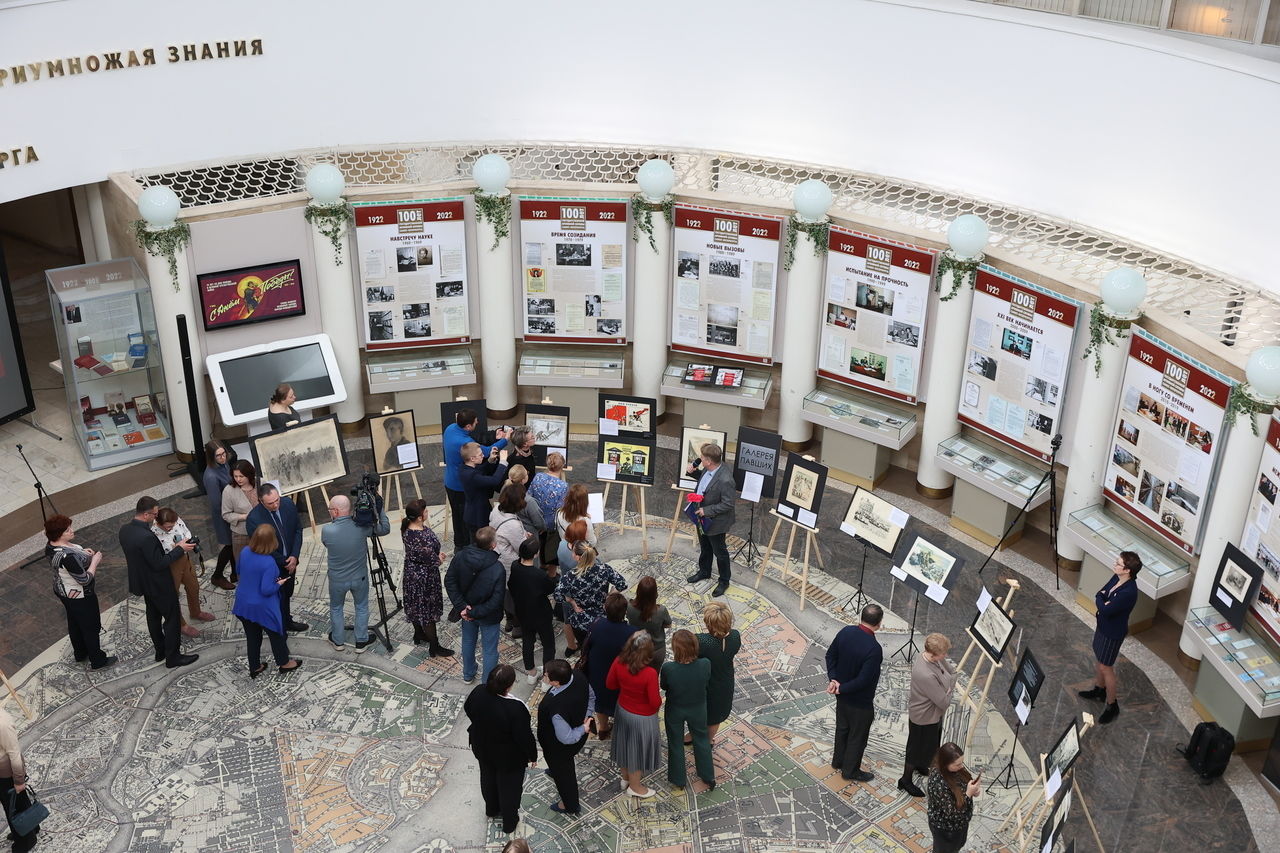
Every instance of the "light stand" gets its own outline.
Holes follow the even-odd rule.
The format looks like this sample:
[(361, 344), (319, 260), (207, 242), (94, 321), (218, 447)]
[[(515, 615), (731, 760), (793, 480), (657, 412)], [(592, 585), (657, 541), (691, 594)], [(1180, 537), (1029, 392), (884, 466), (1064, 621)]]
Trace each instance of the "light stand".
[(1062, 436), (1059, 432), (1051, 440), (1051, 454), (1048, 468), (1008, 526), (1000, 538), (995, 544), (978, 570), (979, 577), (1002, 546), (1017, 524), (1028, 512), (1031, 503), (1047, 482), (1049, 486), (1049, 506), (1050, 518), (1049, 531), (1051, 552), (1054, 558), (1055, 580), (1055, 589), (1060, 589), (1060, 563), (1057, 545), (1058, 519), (1056, 458), (1062, 444)]
[(895, 651), (891, 657), (896, 657), (906, 651), (904, 660), (909, 664), (912, 662), (914, 654), (920, 650), (914, 639), (920, 594), (918, 590), (913, 590), (915, 594), (909, 637), (908, 641)]
[(855, 592), (845, 603), (840, 610), (847, 611), (852, 604), (855, 610), (859, 611), (873, 601), (865, 593), (863, 588), (867, 561), (868, 546), (866, 542), (862, 541), (863, 548), (860, 574)]
[[(735, 550), (732, 556), (733, 560), (749, 567), (754, 566), (762, 556), (757, 546), (754, 534), (756, 523), (755, 525), (756, 508), (757, 502), (751, 502), (750, 521), (747, 539)], [(742, 557), (744, 550), (746, 554), (745, 558)]]
[(1019, 718), (1015, 724), (1015, 735), (1009, 757), (1005, 765), (997, 776), (993, 778), (987, 789), (988, 793), (999, 782), (1002, 788), (1007, 790), (1011, 787), (1017, 787), (1020, 793), (1020, 782), (1017, 775), (1014, 761), (1022, 723)]
[[(40, 506), (42, 518), (42, 524), (49, 519), (45, 509), (44, 502), (48, 500), (50, 508), (55, 516), (58, 512), (51, 498), (45, 490), (30, 462), (24, 453), (22, 443), (17, 443), (16, 450), (31, 474)], [(21, 564), (20, 568), (26, 568), (44, 559), (45, 555), (41, 552), (25, 563)]]

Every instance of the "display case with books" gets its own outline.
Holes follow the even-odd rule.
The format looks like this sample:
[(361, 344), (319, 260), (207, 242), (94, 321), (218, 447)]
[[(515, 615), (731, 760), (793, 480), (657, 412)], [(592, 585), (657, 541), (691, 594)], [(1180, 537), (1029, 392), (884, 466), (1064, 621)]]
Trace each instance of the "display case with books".
[(47, 270), (46, 275), (69, 408), (72, 412), (76, 436), (89, 471), (125, 464), (173, 452), (164, 379), (149, 283), (132, 258)]
[(605, 349), (588, 353), (579, 348), (559, 347), (531, 347), (524, 348), (519, 358), (517, 384), (522, 385), (532, 385), (548, 387), (589, 387), (599, 389), (619, 389), (623, 387), (625, 362), (622, 350)]
[(1049, 499), (1047, 483), (1043, 478), (1047, 466), (1033, 462), (1024, 455), (1012, 453), (992, 442), (979, 440), (966, 434), (958, 434), (939, 443), (937, 447), (937, 463), (941, 468), (1010, 504), (1020, 506), (1035, 492), (1028, 509), (1034, 509)]
[(1254, 713), (1260, 716), (1272, 716), (1280, 712), (1280, 651), (1266, 633), (1258, 630), (1251, 621), (1247, 621), (1241, 630), (1236, 630), (1212, 606), (1192, 607), (1187, 623), (1203, 647), (1204, 656), (1232, 686)]

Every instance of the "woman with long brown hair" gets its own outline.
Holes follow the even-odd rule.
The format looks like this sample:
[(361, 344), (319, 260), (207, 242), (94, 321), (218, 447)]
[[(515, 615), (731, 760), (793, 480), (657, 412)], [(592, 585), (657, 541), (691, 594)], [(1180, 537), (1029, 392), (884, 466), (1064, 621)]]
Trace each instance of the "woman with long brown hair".
[(427, 504), (421, 498), (410, 501), (405, 507), (405, 516), (401, 525), (404, 559), (403, 575), (404, 613), (414, 627), (414, 644), (429, 643), (429, 657), (448, 657), (453, 655), (453, 650), (446, 648), (439, 642), (437, 624), (443, 613), (443, 593), (440, 574), (442, 544), (427, 522)]
[(586, 539), (594, 548), (597, 544), (597, 538), (592, 524), (588, 516), (588, 492), (586, 486), (580, 482), (570, 485), (565, 495), (563, 504), (555, 516), (556, 528), (562, 540), (569, 525), (576, 521), (581, 520), (585, 522), (587, 531)]
[(638, 582), (635, 597), (629, 604), (627, 610), (627, 621), (631, 626), (648, 632), (654, 644), (654, 656), (651, 665), (655, 668), (660, 668), (666, 658), (666, 630), (672, 626), (672, 620), (666, 607), (657, 603), (657, 582), (652, 576), (645, 576)]
[(259, 502), (257, 493), (258, 479), (256, 470), (251, 462), (239, 459), (231, 468), (231, 483), (224, 487), (221, 500), (222, 519), (230, 525), (233, 554), (237, 554), (248, 545), (249, 535), (246, 525), (248, 515)]
[[(233, 481), (230, 464), (231, 452), (223, 441), (213, 439), (204, 445), (206, 464), (202, 477), (202, 482), (209, 504), (212, 525), (219, 548), (214, 573), (210, 581), (212, 585), (225, 590), (233, 590), (238, 577), (232, 541), (231, 528), (222, 516), (222, 500), (225, 487)], [(231, 569), (231, 581), (226, 580), (225, 570), (229, 565)]]
[(657, 672), (650, 665), (653, 653), (653, 642), (646, 631), (636, 631), (626, 642), (608, 672), (606, 686), (619, 692), (611, 745), (611, 758), (620, 770), (624, 789), (628, 795), (639, 798), (653, 797), (656, 792), (643, 786), (642, 778), (644, 773), (657, 769), (661, 762), (661, 742), (657, 715), (661, 705)]
[(964, 764), (962, 748), (949, 741), (939, 748), (927, 781), (927, 804), (928, 822), (933, 838), (933, 853), (959, 853), (964, 847), (973, 811), (973, 799), (981, 794), (981, 774), (972, 777)]

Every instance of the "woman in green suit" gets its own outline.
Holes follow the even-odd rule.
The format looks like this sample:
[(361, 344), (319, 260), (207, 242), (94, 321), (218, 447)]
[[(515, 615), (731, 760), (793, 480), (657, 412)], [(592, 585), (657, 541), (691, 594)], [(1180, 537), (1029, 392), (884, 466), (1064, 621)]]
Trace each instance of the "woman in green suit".
[(707, 692), (707, 723), (710, 738), (713, 744), (718, 727), (730, 716), (735, 686), (734, 677), (734, 658), (741, 648), (740, 632), (732, 628), (733, 618), (732, 612), (728, 606), (719, 602), (712, 602), (703, 609), (703, 617), (709, 633), (698, 634), (699, 656), (711, 662), (711, 677)]
[(690, 631), (681, 628), (671, 637), (673, 660), (663, 664), (660, 671), (660, 685), (667, 695), (664, 714), (668, 745), (668, 779), (674, 786), (685, 787), (687, 779), (683, 737), (686, 723), (691, 734), (697, 774), (711, 789), (715, 788), (715, 772), (707, 723), (707, 688), (712, 676), (710, 660), (698, 657), (698, 641)]

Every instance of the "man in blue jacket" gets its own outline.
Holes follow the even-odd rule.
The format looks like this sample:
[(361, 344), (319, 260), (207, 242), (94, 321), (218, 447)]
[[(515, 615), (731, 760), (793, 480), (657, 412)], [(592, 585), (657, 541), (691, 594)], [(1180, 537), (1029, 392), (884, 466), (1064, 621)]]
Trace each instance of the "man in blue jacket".
[(302, 545), (302, 530), (296, 505), (290, 498), (280, 495), (276, 486), (266, 483), (258, 487), (259, 505), (251, 510), (246, 519), (246, 530), (251, 535), (261, 524), (271, 524), (276, 531), (278, 543), (276, 550), (272, 554), (280, 571), (280, 577), (289, 579), (280, 588), (281, 611), (286, 631), (301, 632), (309, 629), (309, 624), (293, 620), (291, 612), (291, 599), (295, 586), (295, 576)]
[(483, 664), (481, 681), (487, 681), (490, 672), (498, 663), (498, 646), (506, 587), (506, 573), (494, 548), (496, 533), (493, 527), (485, 526), (476, 531), (473, 543), (458, 549), (445, 574), (444, 585), (451, 603), (461, 614), (463, 682), (472, 684), (476, 676), (475, 654), (477, 633), (481, 639)]
[(359, 527), (353, 519), (351, 499), (344, 495), (335, 495), (330, 500), (328, 506), (332, 521), (321, 529), (321, 540), (328, 552), (328, 573), (331, 624), (330, 643), (336, 650), (343, 651), (345, 646), (344, 606), (347, 593), (351, 593), (355, 608), (354, 632), (355, 652), (359, 654), (375, 641), (368, 630), (369, 612), (369, 562), (368, 541), (370, 537), (387, 535), (391, 528), (386, 512), (380, 509), (376, 525), (368, 527)]
[(836, 728), (832, 767), (841, 771), (842, 779), (869, 783), (875, 775), (860, 768), (874, 717), (874, 697), (881, 671), (883, 651), (875, 635), (883, 620), (883, 609), (877, 604), (869, 604), (862, 609), (860, 626), (845, 626), (836, 636), (826, 655), (827, 674), (829, 681), (826, 692), (836, 696)]
[[(455, 548), (462, 548), (471, 542), (471, 536), (464, 520), (464, 488), (459, 473), (463, 463), (460, 454), (461, 449), (466, 443), (474, 441), (473, 432), (478, 424), (478, 414), (475, 409), (465, 408), (456, 413), (455, 422), (444, 429), (442, 440), (442, 453), (445, 466), (444, 485), (451, 512)], [(491, 446), (481, 446), (486, 458), (492, 448), (504, 448), (507, 444), (507, 430), (499, 429), (495, 434), (498, 440)]]

